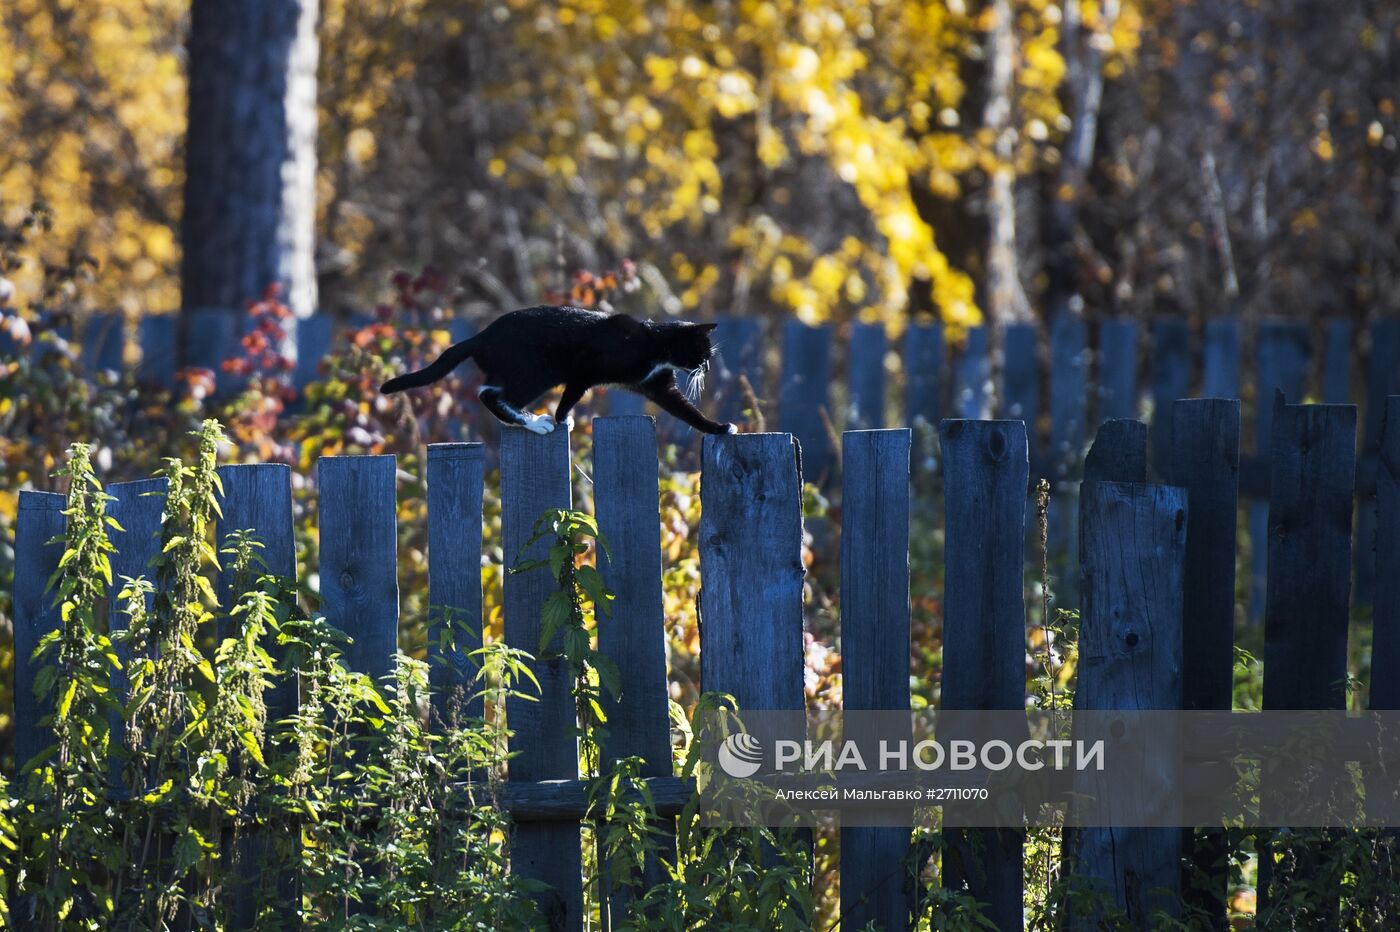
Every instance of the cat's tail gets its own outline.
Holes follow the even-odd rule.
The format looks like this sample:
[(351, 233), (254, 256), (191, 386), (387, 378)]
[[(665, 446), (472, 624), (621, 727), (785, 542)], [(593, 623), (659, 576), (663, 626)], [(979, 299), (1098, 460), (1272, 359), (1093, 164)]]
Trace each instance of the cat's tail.
[(469, 338), (450, 347), (441, 353), (436, 360), (424, 368), (390, 379), (379, 388), (382, 394), (390, 394), (427, 385), (446, 377), (450, 372), (473, 355), (475, 338)]

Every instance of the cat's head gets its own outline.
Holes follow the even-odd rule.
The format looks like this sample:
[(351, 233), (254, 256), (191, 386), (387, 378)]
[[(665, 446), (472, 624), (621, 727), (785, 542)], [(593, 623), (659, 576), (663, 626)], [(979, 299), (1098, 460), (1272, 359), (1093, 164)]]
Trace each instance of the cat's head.
[(717, 325), (713, 323), (697, 323), (675, 322), (667, 325), (664, 331), (666, 361), (682, 370), (695, 371), (703, 368), (709, 361), (713, 353), (711, 335)]

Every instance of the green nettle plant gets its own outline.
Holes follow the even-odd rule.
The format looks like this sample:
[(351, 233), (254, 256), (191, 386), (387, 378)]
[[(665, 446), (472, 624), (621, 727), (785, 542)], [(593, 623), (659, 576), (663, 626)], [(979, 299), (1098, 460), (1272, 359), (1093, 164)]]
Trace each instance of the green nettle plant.
[(523, 550), (545, 539), (552, 542), (544, 559), (519, 561), (510, 572), (521, 573), (548, 567), (558, 586), (543, 604), (537, 655), (542, 659), (560, 656), (570, 671), (578, 724), (578, 736), (584, 774), (596, 776), (600, 767), (601, 742), (605, 738), (607, 717), (603, 704), (605, 691), (615, 697), (621, 692), (617, 666), (593, 646), (592, 630), (596, 630), (598, 610), (608, 614), (612, 597), (596, 567), (578, 560), (591, 550), (590, 540), (606, 554), (607, 546), (592, 515), (568, 509), (550, 509), (541, 516)]
[[(37, 646), (37, 692), (48, 708), (56, 743), (25, 767), (22, 785), (0, 784), (0, 838), (7, 925), (49, 930), (223, 928), (234, 920), (268, 930), (300, 924), (329, 928), (534, 928), (532, 900), (508, 871), (509, 818), (494, 803), (492, 779), (503, 769), (501, 726), (460, 712), (464, 696), (454, 696), (452, 715), (427, 717), (427, 665), (401, 656), (382, 685), (342, 665), (343, 634), (298, 607), (293, 584), (263, 573), (259, 542), (248, 532), (231, 533), (220, 555), (211, 542), (220, 489), (215, 466), (223, 431), (210, 421), (197, 431), (197, 454), (190, 465), (168, 460), (159, 552), (144, 576), (113, 583), (109, 531), (119, 531), (84, 444), (70, 450), (64, 553), (51, 585), (61, 624)], [(528, 677), (527, 655), (493, 643), (473, 654), (481, 675), (467, 689), (497, 706)], [(279, 720), (269, 719), (268, 698), (276, 689), (296, 697), (294, 711)], [(232, 584), (225, 609), (209, 580), (223, 558)], [(114, 589), (113, 619), (104, 617)]]
[[(618, 929), (683, 930), (699, 928), (810, 929), (814, 912), (811, 842), (805, 833), (760, 827), (723, 829), (704, 826), (697, 796), (676, 819), (660, 817), (642, 774), (640, 758), (602, 759), (607, 720), (605, 694), (614, 697), (620, 692), (616, 665), (593, 646), (593, 634), (613, 599), (596, 567), (580, 560), (595, 548), (609, 552), (593, 518), (582, 512), (555, 508), (542, 515), (526, 548), (546, 539), (552, 542), (543, 559), (519, 561), (512, 572), (549, 569), (558, 586), (542, 608), (540, 655), (556, 649), (570, 669), (577, 712), (582, 769), (589, 782), (589, 834), (597, 843), (586, 884), (598, 909), (604, 900), (612, 900), (612, 925)], [(738, 712), (731, 696), (702, 694), (693, 717), (703, 723)], [(703, 742), (691, 740), (682, 748), (683, 776), (695, 780)]]
[[(109, 499), (94, 475), (88, 445), (74, 445), (64, 475), (68, 480), (66, 548), (51, 583), (62, 624), (39, 641), (34, 658), (44, 664), (36, 678), (35, 691), (54, 710), (49, 717), (57, 743), (37, 760), (27, 764), (30, 805), (19, 802), (9, 805), (16, 824), (14, 858), (7, 871), (7, 884), (28, 895), (27, 909), (36, 926), (43, 928), (97, 929), (111, 910), (111, 877), (120, 864), (120, 842), (107, 800), (110, 715), (114, 708), (110, 682), (118, 663), (111, 641), (101, 632), (97, 612), (112, 581), (110, 529), (119, 527), (104, 513)], [(25, 915), (10, 916), (14, 924), (25, 924)]]

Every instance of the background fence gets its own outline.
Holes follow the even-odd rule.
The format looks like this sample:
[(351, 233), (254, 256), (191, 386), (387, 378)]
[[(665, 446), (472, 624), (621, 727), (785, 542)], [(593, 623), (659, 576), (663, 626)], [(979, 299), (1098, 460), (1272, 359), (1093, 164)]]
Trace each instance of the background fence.
[[(1177, 485), (1148, 485), (1147, 429), (1138, 422), (1108, 422), (1087, 456), (1078, 512), (1083, 592), (1078, 698), (1086, 709), (1229, 708), (1231, 691), (1240, 401), (1204, 398), (1159, 405), (1157, 467)], [(803, 708), (802, 462), (797, 441), (785, 432), (706, 438), (703, 445), (700, 542), (703, 688), (734, 694), (743, 709)], [(1342, 708), (1344, 701), (1356, 464), (1356, 408), (1343, 406), (1275, 404), (1269, 418), (1264, 697), (1268, 708)], [(944, 420), (940, 430), (946, 541), (943, 706), (964, 709), (1019, 709), (1025, 704), (1025, 530), (1031, 451), (1022, 420)], [(640, 755), (662, 814), (675, 815), (689, 790), (671, 775), (656, 473), (657, 438), (650, 418), (622, 416), (596, 420), (592, 470), (597, 518), (613, 552), (598, 559), (616, 606), (599, 631), (600, 648), (616, 661), (623, 683), (611, 720), (608, 755)], [(843, 439), (841, 635), (846, 708), (909, 708), (910, 616), (908, 564), (911, 432), (899, 429), (846, 432)], [(543, 700), (507, 704), (514, 753), (503, 798), (518, 823), (511, 841), (513, 870), (552, 886), (539, 899), (552, 928), (579, 929), (584, 923), (579, 821), (585, 813), (567, 671), (560, 660), (534, 666)], [(319, 464), (322, 606), (328, 620), (354, 637), (346, 662), (377, 677), (389, 672), (398, 626), (393, 457), (324, 457)], [(1072, 870), (1097, 879), (1140, 925), (1152, 906), (1176, 904), (1183, 854), (1211, 879), (1206, 901), (1223, 926), (1226, 876), (1210, 832), (1096, 828), (1078, 833)], [(480, 624), (484, 448), (479, 442), (431, 445), (427, 462), (430, 599), (437, 610)], [(888, 928), (907, 928), (917, 890), (907, 882), (911, 831), (889, 826), (842, 832), (842, 910), (847, 929), (874, 919)], [(503, 552), (518, 554), (542, 511), (570, 505), (570, 437), (506, 428), (500, 436)], [(22, 492), (16, 542), (16, 656), (24, 659), (58, 619), (43, 589), (62, 551), (46, 543), (64, 530), (61, 495)], [(238, 528), (256, 531), (271, 569), (295, 576), (289, 469), (276, 465), (224, 466), (221, 539)], [(1001, 929), (1021, 927), (1022, 832), (976, 830), (953, 840), (966, 857), (949, 861), (951, 877), (968, 884)], [(1400, 396), (1381, 408), (1375, 497), (1361, 507), (1373, 525), (1382, 579), (1400, 574)], [(159, 545), (160, 482), (113, 484), (117, 574), (139, 575)], [(1400, 664), (1400, 600), (1390, 586), (1379, 589), (1374, 620), (1373, 707), (1394, 709)], [(550, 577), (537, 573), (505, 576), (505, 639), (528, 650), (536, 645)], [(16, 744), (20, 761), (47, 744), (32, 697), (35, 671), (21, 658), (16, 668)], [(467, 666), (460, 653), (432, 667), (435, 676), (465, 677)], [(287, 715), (296, 697), (284, 692), (270, 701), (269, 716)]]
[[(1292, 402), (1357, 403), (1360, 413), (1354, 492), (1368, 502), (1376, 491), (1385, 398), (1400, 391), (1400, 318), (1377, 318), (1362, 328), (1341, 317), (1310, 323), (1267, 318), (1248, 328), (1236, 317), (1209, 318), (1198, 331), (1178, 315), (1146, 320), (1107, 318), (1093, 324), (1065, 314), (1044, 327), (1017, 323), (998, 332), (976, 327), (951, 341), (938, 323), (908, 325), (897, 345), (880, 325), (856, 323), (839, 333), (835, 326), (749, 318), (721, 319), (715, 337), (720, 350), (704, 404), (718, 417), (754, 427), (757, 420), (739, 380), (742, 375), (760, 401), (767, 428), (792, 433), (802, 445), (805, 482), (839, 488), (841, 429), (914, 428), (915, 469), (933, 476), (939, 472), (934, 427), (944, 417), (975, 419), (997, 416), (1027, 421), (1030, 477), (1050, 479), (1062, 494), (1052, 516), (1053, 571), (1068, 602), (1078, 601), (1068, 559), (1075, 536), (1074, 484), (1083, 476), (1087, 440), (1098, 426), (1113, 419), (1140, 418), (1149, 425), (1149, 476), (1170, 479), (1171, 418), (1157, 416), (1180, 397), (1243, 398), (1238, 487), (1247, 504), (1246, 532), (1251, 542), (1248, 617), (1262, 618), (1267, 584), (1267, 528), (1274, 393)], [(121, 317), (97, 315), (83, 325), (80, 357), (90, 370), (122, 370), (129, 336), (140, 346), (137, 381), (168, 386), (176, 373), (176, 317), (145, 317), (136, 334), (126, 334)], [(296, 323), (297, 363), (291, 379), (300, 388), (315, 379), (320, 361), (346, 333), (370, 320), (319, 314)], [(189, 364), (215, 368), (234, 351), (243, 318), (206, 310), (190, 320)], [(1374, 600), (1374, 525), (1370, 508), (1356, 512), (1352, 598), (1361, 606)], [(590, 404), (614, 415), (644, 414), (648, 403), (629, 393), (614, 391)], [(664, 416), (657, 426), (663, 440), (684, 440), (689, 429)], [(475, 332), (471, 322), (455, 319), (444, 324), (458, 341)], [(488, 452), (489, 465), (496, 466), (494, 444)]]

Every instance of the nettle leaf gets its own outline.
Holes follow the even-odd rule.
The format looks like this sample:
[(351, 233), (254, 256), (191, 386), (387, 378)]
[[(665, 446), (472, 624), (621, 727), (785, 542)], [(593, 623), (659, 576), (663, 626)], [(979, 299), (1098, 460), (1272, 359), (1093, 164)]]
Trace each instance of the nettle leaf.
[(588, 631), (578, 627), (570, 627), (566, 633), (566, 654), (572, 660), (580, 660), (588, 654), (591, 645)]
[(602, 607), (606, 611), (611, 609), (607, 601), (612, 597), (612, 593), (607, 589), (604, 581), (599, 571), (593, 565), (582, 565), (576, 571), (576, 578), (579, 585), (596, 607)]
[(202, 859), (204, 849), (208, 846), (195, 828), (189, 827), (176, 844), (175, 852), (176, 870), (177, 874), (185, 871), (192, 867)]
[(56, 718), (58, 722), (63, 722), (67, 720), (76, 694), (78, 684), (76, 680), (71, 680), (66, 683), (61, 697), (57, 705), (56, 714)]
[(46, 665), (40, 668), (34, 683), (34, 692), (36, 696), (45, 696), (51, 691), (57, 678), (58, 672), (56, 666)]
[(620, 674), (616, 663), (609, 657), (604, 654), (595, 652), (590, 659), (592, 665), (597, 672), (599, 681), (609, 694), (615, 698), (620, 697), (621, 691)]
[(559, 629), (567, 623), (572, 613), (572, 605), (563, 590), (552, 592), (546, 600), (542, 608), (541, 623), (541, 632), (538, 650), (541, 654), (549, 647)]
[(158, 803), (167, 798), (171, 793), (175, 784), (172, 779), (168, 779), (154, 791), (144, 794), (141, 801), (146, 804), (153, 804)]
[(244, 747), (248, 752), (250, 757), (260, 765), (265, 765), (262, 749), (257, 740), (255, 735), (250, 731), (240, 730), (238, 734), (240, 740)]

